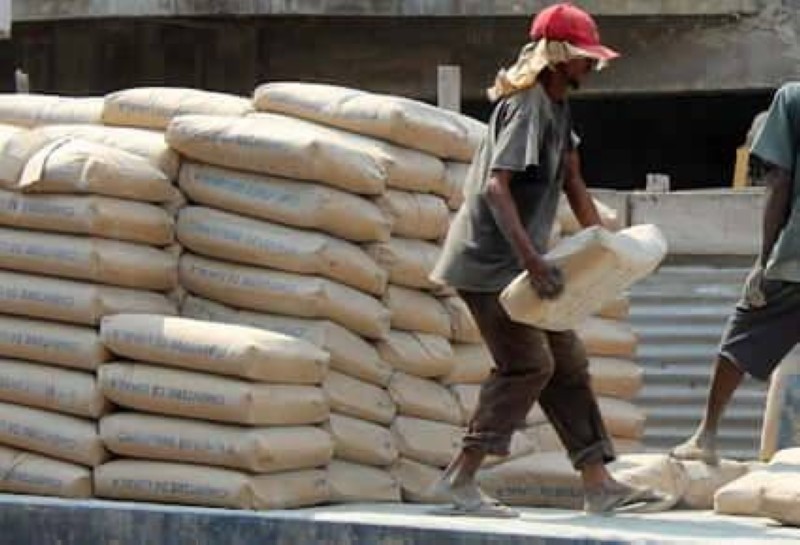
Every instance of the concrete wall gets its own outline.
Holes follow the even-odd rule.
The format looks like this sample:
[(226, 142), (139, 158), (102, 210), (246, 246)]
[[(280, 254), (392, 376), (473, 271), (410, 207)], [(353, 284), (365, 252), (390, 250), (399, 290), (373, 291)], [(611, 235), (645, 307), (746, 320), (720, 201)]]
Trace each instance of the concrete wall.
[(660, 227), (668, 241), (670, 254), (674, 256), (756, 256), (760, 251), (764, 197), (763, 190), (757, 189), (742, 190), (683, 191), (666, 193), (593, 191), (595, 197), (622, 212), (629, 225), (651, 223)]
[[(287, 0), (60, 0), (16, 0), (14, 4), (14, 18), (19, 21), (81, 18), (159, 16), (201, 16), (226, 14), (248, 16), (256, 15), (393, 16), (513, 16), (530, 13), (555, 2), (551, 0)], [(676, 16), (692, 15), (746, 14), (758, 11), (760, 3), (756, 0), (581, 0), (580, 5), (594, 14), (619, 16), (638, 15)]]

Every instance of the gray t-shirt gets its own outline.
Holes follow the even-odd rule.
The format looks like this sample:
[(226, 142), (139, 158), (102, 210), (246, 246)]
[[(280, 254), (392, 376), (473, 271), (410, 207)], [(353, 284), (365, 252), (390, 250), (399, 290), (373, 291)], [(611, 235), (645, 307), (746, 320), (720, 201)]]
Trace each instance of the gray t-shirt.
[(800, 83), (791, 83), (783, 86), (776, 94), (760, 132), (756, 135), (751, 152), (755, 156), (767, 163), (788, 171), (793, 181), (793, 195), (790, 215), (768, 259), (765, 274), (768, 279), (800, 283), (800, 169), (798, 164), (800, 160)]
[(556, 214), (565, 173), (565, 154), (575, 143), (572, 138), (571, 119), (568, 103), (552, 101), (541, 86), (537, 85), (503, 99), (496, 107), (490, 120), (487, 133), (474, 159), (465, 183), (465, 201), (452, 223), (439, 260), (431, 275), (434, 280), (458, 289), (469, 291), (490, 292), (500, 291), (523, 270), (509, 241), (502, 231), (486, 199), (486, 188), (493, 169), (513, 171), (510, 189), (522, 222), (538, 252), (545, 253)]

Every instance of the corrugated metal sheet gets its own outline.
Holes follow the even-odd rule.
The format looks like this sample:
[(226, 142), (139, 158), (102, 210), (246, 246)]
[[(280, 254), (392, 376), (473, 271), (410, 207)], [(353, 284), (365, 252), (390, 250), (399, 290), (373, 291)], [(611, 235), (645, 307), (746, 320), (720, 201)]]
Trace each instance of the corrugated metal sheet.
[[(737, 263), (732, 266), (667, 265), (631, 290), (631, 322), (639, 337), (638, 360), (645, 371), (645, 385), (636, 402), (648, 412), (648, 419), (644, 441), (646, 446), (662, 450), (674, 446), (692, 433), (703, 414), (713, 362), (726, 321), (740, 295), (742, 284), (749, 268), (746, 263)], [(757, 455), (760, 438), (760, 429), (766, 394), (766, 385), (748, 378), (735, 396), (725, 415), (720, 431), (720, 449), (723, 455), (736, 458), (752, 458)]]

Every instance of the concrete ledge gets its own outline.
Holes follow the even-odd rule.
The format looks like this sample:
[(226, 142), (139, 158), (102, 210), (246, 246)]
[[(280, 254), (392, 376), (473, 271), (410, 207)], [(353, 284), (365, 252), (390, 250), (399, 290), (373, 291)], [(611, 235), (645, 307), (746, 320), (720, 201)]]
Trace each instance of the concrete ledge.
[(718, 190), (659, 193), (633, 192), (629, 195), (630, 224), (654, 223), (664, 231), (670, 246), (670, 255), (717, 255), (756, 256), (760, 250), (764, 194), (760, 189), (734, 191)]
[(46, 545), (161, 545), (252, 545), (256, 544), (301, 545), (323, 544), (330, 545), (562, 545), (680, 544), (701, 542), (705, 545), (730, 545), (731, 539), (748, 544), (796, 544), (800, 530), (779, 528), (765, 519), (717, 516), (707, 512), (675, 512), (653, 515), (626, 515), (614, 517), (586, 516), (579, 512), (542, 509), (524, 509), (521, 519), (506, 520), (431, 516), (425, 513), (429, 507), (404, 505), (357, 505), (262, 513), (103, 501), (74, 501), (22, 496), (0, 496), (0, 526), (3, 530), (2, 543)]
[[(13, 2), (13, 20), (21, 22), (41, 20), (134, 17), (212, 16), (219, 15), (245, 16), (272, 15), (367, 16), (526, 16), (554, 2), (547, 0), (405, 0), (398, 1), (376, 0), (138, 0), (21, 0)], [(581, 5), (592, 13), (602, 16), (707, 16), (757, 13), (759, 3), (755, 0), (582, 0)]]

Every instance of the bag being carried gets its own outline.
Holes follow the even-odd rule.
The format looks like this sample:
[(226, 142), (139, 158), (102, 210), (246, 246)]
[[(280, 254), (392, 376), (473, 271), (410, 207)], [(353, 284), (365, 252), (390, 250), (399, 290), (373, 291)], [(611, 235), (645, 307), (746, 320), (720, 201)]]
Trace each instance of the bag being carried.
[(655, 225), (639, 225), (614, 233), (600, 227), (592, 227), (564, 240), (546, 256), (548, 260), (558, 266), (565, 275), (565, 285), (563, 293), (557, 299), (543, 300), (535, 293), (530, 284), (526, 272), (522, 273), (503, 290), (500, 299), (503, 306), (513, 320), (548, 330), (566, 330), (571, 329), (615, 299), (626, 289), (654, 271), (667, 254), (667, 243), (661, 231)]

